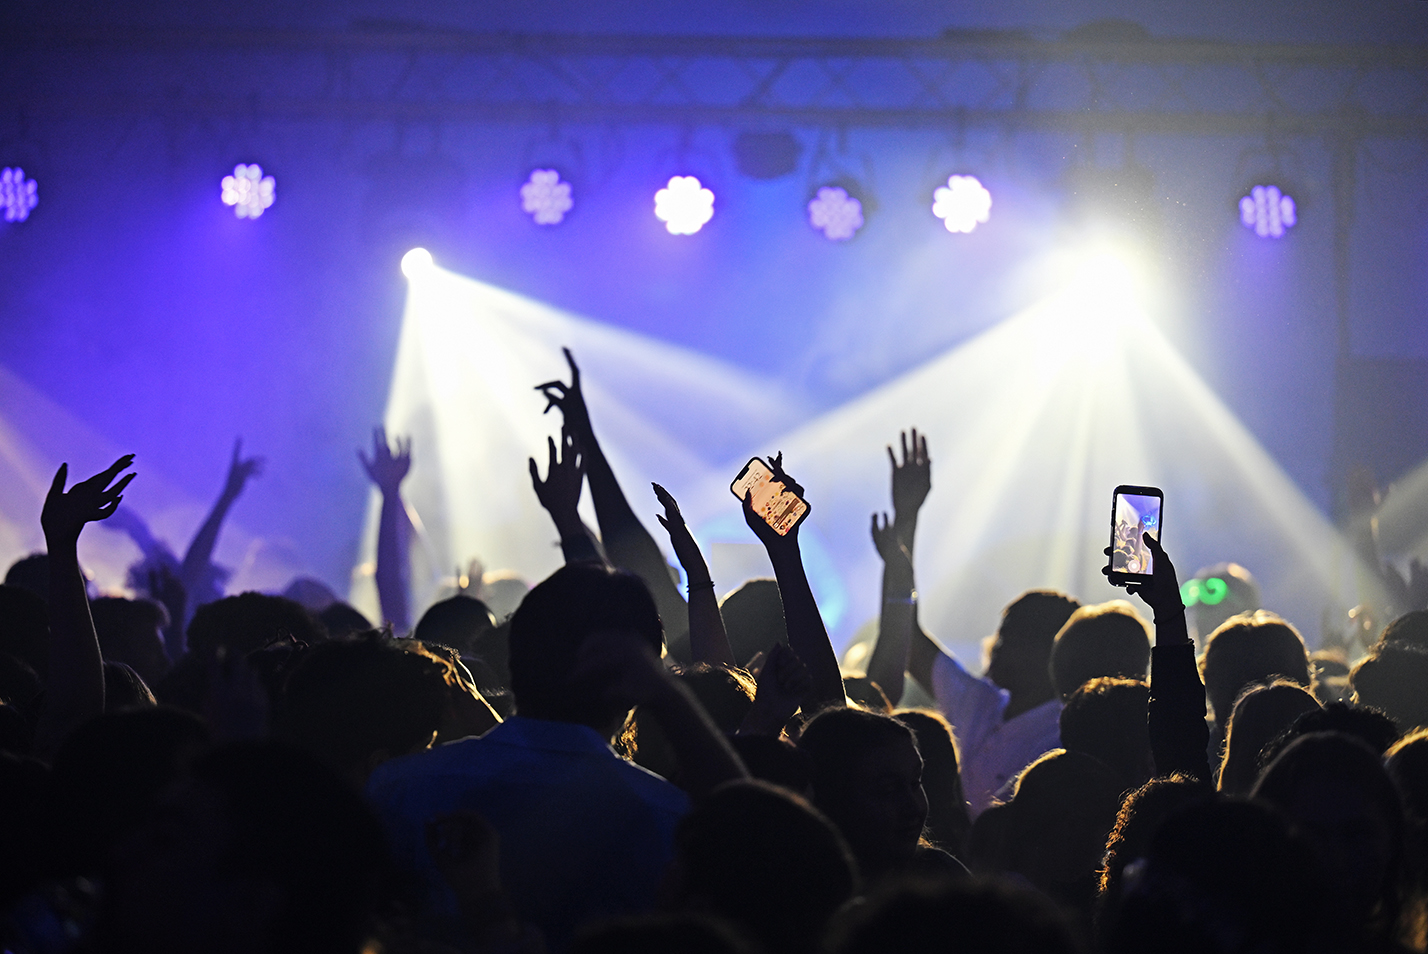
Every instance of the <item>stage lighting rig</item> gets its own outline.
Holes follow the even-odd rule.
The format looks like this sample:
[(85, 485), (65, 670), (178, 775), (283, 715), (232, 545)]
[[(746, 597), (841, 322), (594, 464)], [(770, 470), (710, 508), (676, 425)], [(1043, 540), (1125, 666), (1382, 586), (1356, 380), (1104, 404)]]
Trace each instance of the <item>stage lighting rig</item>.
[(971, 233), (979, 223), (986, 223), (989, 219), (992, 197), (990, 193), (976, 177), (968, 175), (951, 175), (946, 186), (940, 187), (934, 191), (932, 213), (943, 221), (947, 231), (957, 233)]
[(558, 225), (573, 207), (572, 187), (570, 183), (561, 181), (559, 171), (552, 169), (537, 169), (532, 171), (528, 180), (520, 189), (523, 210), (532, 216), (537, 225)]
[(32, 179), (27, 179), (22, 169), (17, 167), (11, 168), (7, 167), (0, 171), (0, 208), (3, 208), (4, 220), (8, 222), (24, 222), (37, 204), (37, 183)]
[(859, 199), (850, 195), (847, 190), (839, 186), (824, 186), (819, 189), (815, 197), (808, 203), (807, 208), (810, 224), (831, 240), (844, 241), (851, 239), (864, 224), (863, 207)]
[(1261, 238), (1282, 238), (1287, 229), (1295, 225), (1297, 221), (1296, 205), (1292, 197), (1283, 193), (1274, 185), (1257, 185), (1238, 201), (1242, 224), (1253, 231)]
[(659, 190), (655, 196), (655, 217), (665, 222), (668, 233), (678, 235), (691, 235), (697, 232), (713, 217), (714, 193), (703, 186), (698, 178), (693, 176), (675, 176), (670, 178), (666, 187)]
[(275, 178), (270, 175), (264, 176), (260, 164), (240, 164), (236, 166), (232, 175), (224, 177), (222, 181), (222, 202), (234, 207), (236, 217), (257, 219), (275, 202)]

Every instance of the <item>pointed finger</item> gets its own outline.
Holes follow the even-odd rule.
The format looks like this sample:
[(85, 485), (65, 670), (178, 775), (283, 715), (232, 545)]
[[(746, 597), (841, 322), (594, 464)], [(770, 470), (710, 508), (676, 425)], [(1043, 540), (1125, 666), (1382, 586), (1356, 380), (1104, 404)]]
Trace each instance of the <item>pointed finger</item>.
[(896, 456), (890, 444), (886, 446), (886, 450), (891, 466), (896, 470), (898, 466)]
[(568, 347), (563, 347), (562, 350), (566, 359), (572, 375), (571, 389), (578, 389), (580, 381), (580, 371), (571, 351)]
[(122, 456), (108, 468), (95, 478), (103, 477), (103, 482), (101, 486), (106, 485), (111, 481), (122, 471), (131, 465), (135, 457), (133, 453)]
[(900, 434), (900, 442), (902, 454), (902, 460), (904, 467), (908, 462), (909, 458), (907, 434), (904, 430)]
[(529, 472), (534, 486), (538, 493), (542, 483), (540, 479), (538, 465), (532, 456), (528, 461)]
[(557, 469), (557, 450), (555, 442), (553, 438), (547, 437), (548, 447), (548, 473)]

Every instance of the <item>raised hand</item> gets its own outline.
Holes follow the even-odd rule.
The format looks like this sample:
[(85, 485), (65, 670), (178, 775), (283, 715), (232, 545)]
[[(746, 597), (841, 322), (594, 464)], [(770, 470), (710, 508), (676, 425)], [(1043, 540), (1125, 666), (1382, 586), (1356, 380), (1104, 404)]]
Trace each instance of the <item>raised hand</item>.
[(910, 574), (912, 567), (912, 557), (902, 540), (895, 525), (884, 512), (881, 516), (881, 525), (879, 521), (879, 514), (873, 513), (871, 523), (871, 534), (875, 547), (889, 570), (904, 570)]
[(554, 408), (559, 408), (563, 414), (566, 426), (571, 428), (583, 441), (591, 431), (591, 422), (582, 392), (580, 371), (569, 348), (562, 348), (571, 372), (571, 383), (568, 385), (558, 379), (537, 385), (535, 389), (541, 392), (548, 402), (543, 414)]
[(578, 521), (576, 510), (581, 495), (585, 465), (585, 458), (575, 437), (567, 425), (562, 428), (558, 457), (556, 440), (548, 438), (548, 462), (546, 479), (541, 479), (538, 465), (533, 457), (527, 460), (534, 490), (543, 507), (550, 513), (558, 528), (562, 528), (565, 521), (573, 518)]
[(676, 500), (666, 489), (657, 483), (651, 483), (658, 501), (665, 510), (665, 515), (656, 515), (657, 519), (669, 534), (671, 545), (681, 565), (690, 576), (689, 581), (691, 585), (703, 583), (706, 579), (695, 579), (692, 574), (695, 566), (704, 571), (704, 578), (708, 577), (707, 568), (703, 555), (687, 527)]
[(373, 450), (370, 460), (360, 448), (357, 454), (362, 465), (372, 481), (386, 494), (395, 493), (409, 472), (411, 464), (411, 438), (397, 438), (393, 447), (389, 445), (385, 428), (380, 426), (373, 430)]
[(248, 481), (257, 476), (261, 475), (265, 462), (260, 456), (245, 459), (241, 457), (242, 438), (238, 437), (235, 442), (232, 457), (223, 492), (225, 499), (234, 500), (240, 496)]
[[(1143, 540), (1152, 553), (1153, 565), (1150, 583), (1131, 583), (1126, 586), (1127, 593), (1138, 596), (1152, 608), (1157, 626), (1157, 644), (1167, 641), (1181, 642), (1189, 639), (1184, 620), (1185, 610), (1174, 565), (1157, 539), (1148, 533), (1143, 533)], [(1102, 573), (1108, 576), (1112, 569), (1107, 565), (1102, 567)], [(1107, 547), (1104, 552), (1109, 558), (1113, 548)]]
[(739, 729), (740, 734), (763, 735), (778, 735), (800, 707), (803, 699), (812, 687), (812, 677), (795, 652), (783, 643), (777, 643), (767, 653), (758, 674), (755, 700)]
[[(746, 523), (762, 543), (771, 550), (796, 550), (799, 529), (797, 525), (786, 534), (782, 536), (764, 520), (763, 516), (755, 511), (752, 504), (752, 492), (746, 492), (742, 500), (742, 507)], [(804, 488), (784, 471), (782, 464), (782, 453), (770, 457), (768, 463), (776, 481), (801, 498), (805, 497)]]
[(904, 543), (911, 549), (918, 513), (930, 491), (931, 485), (931, 462), (928, 454), (926, 437), (913, 428), (909, 439), (909, 432), (900, 432), (901, 464), (891, 446), (886, 447), (892, 469), (891, 488), (895, 520)]
[(113, 483), (117, 476), (132, 465), (134, 454), (129, 454), (120, 458), (106, 470), (74, 485), (67, 493), (64, 489), (67, 477), (67, 464), (60, 464), (42, 509), (41, 526), (52, 550), (57, 542), (74, 544), (86, 523), (107, 519), (116, 511), (124, 490), (137, 474), (130, 473)]

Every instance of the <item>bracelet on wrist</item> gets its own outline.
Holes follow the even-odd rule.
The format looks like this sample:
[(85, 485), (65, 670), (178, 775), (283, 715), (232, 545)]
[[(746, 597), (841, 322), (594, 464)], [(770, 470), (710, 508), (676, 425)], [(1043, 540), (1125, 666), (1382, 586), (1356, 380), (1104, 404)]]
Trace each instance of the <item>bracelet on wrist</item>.
[(691, 582), (687, 584), (687, 591), (692, 592), (695, 590), (707, 588), (712, 590), (715, 586), (714, 580), (711, 579), (697, 582)]

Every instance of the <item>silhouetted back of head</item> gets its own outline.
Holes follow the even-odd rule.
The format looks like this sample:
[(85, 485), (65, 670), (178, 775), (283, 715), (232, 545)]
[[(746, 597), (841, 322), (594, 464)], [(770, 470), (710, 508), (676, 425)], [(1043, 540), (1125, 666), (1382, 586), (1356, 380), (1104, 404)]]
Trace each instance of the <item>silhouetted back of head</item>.
[(1097, 677), (1110, 676), (1140, 680), (1146, 678), (1150, 657), (1150, 634), (1147, 624), (1128, 601), (1114, 600), (1106, 603), (1082, 607), (1074, 612), (1055, 637), (1050, 660), (1050, 674), (1056, 691), (1064, 701), (1082, 684)]
[(331, 639), (341, 639), (373, 629), (372, 623), (359, 611), (345, 602), (337, 601), (330, 604), (316, 615)]
[(719, 605), (735, 660), (742, 666), (746, 666), (759, 652), (766, 652), (776, 643), (787, 644), (788, 638), (781, 597), (776, 581), (770, 578), (750, 579), (724, 597)]
[(40, 598), (42, 602), (48, 603), (49, 567), (47, 554), (43, 552), (36, 552), (23, 557), (9, 567), (4, 579), (4, 585), (21, 588)]
[[(144, 855), (130, 855), (113, 873), (106, 924), (113, 938), (107, 948), (152, 950), (213, 949), (219, 932), (241, 930), (263, 949), (278, 954), (357, 954), (371, 927), (371, 914), (391, 883), (391, 865), (379, 825), (359, 795), (327, 767), (307, 753), (272, 742), (230, 744), (201, 756), (191, 766), (188, 784), (168, 794), (176, 809), (165, 822), (164, 837), (149, 837)], [(184, 899), (195, 896), (216, 907), (207, 924), (161, 914), (170, 907), (182, 911)], [(196, 841), (210, 848), (201, 857), (184, 857)]]
[(327, 584), (313, 577), (299, 576), (292, 580), (281, 595), (286, 598), (298, 603), (316, 615), (320, 613), (329, 606), (338, 601), (338, 596)]
[(715, 724), (724, 734), (733, 735), (739, 728), (751, 707), (756, 689), (755, 681), (746, 671), (700, 663), (680, 670), (677, 677), (691, 689)]
[(1211, 633), (1200, 666), (1213, 716), (1222, 730), (1228, 721), (1235, 700), (1248, 685), (1281, 678), (1309, 687), (1309, 670), (1308, 655), (1303, 639), (1294, 627), (1274, 614), (1262, 610), (1232, 618)]
[(1069, 751), (1083, 753), (1096, 759), (1118, 774), (1129, 788), (1147, 781), (1153, 771), (1148, 724), (1149, 685), (1143, 681), (1116, 677), (1099, 677), (1083, 684), (1070, 695), (1060, 715), (1060, 733), (1062, 746)]
[(618, 630), (636, 633), (658, 654), (663, 642), (663, 630), (656, 606), (644, 584), (636, 576), (591, 563), (567, 564), (531, 590), (512, 619), (510, 637), (510, 663), (512, 686), (518, 711), (522, 716), (579, 723), (604, 729), (624, 713), (607, 699), (604, 686), (577, 684), (573, 678), (581, 646), (590, 634)]
[(145, 819), (156, 803), (160, 793), (181, 774), (187, 763), (208, 741), (208, 728), (197, 716), (174, 708), (155, 707), (108, 714), (85, 723), (66, 739), (54, 759), (48, 803), (58, 865), (65, 875), (94, 872), (112, 846)]
[(187, 631), (188, 646), (193, 653), (203, 655), (214, 653), (221, 647), (233, 654), (245, 655), (271, 643), (286, 639), (311, 644), (323, 641), (327, 637), (316, 618), (299, 604), (289, 599), (252, 592), (228, 597), (201, 606), (190, 621)]
[(105, 711), (109, 713), (157, 705), (157, 701), (151, 689), (133, 668), (123, 663), (105, 660), (102, 665), (105, 690)]
[(1099, 873), (1099, 903), (1097, 919), (1103, 927), (1113, 922), (1119, 908), (1124, 870), (1129, 864), (1144, 857), (1160, 825), (1172, 814), (1185, 806), (1210, 799), (1213, 794), (1202, 782), (1185, 775), (1178, 774), (1152, 779), (1126, 797), (1117, 815), (1116, 822), (1107, 839), (1102, 867)]
[(1387, 625), (1380, 636), (1379, 644), (1400, 643), (1409, 644), (1428, 649), (1428, 610), (1413, 610), (1398, 617)]
[(454, 648), (463, 655), (477, 655), (476, 648), (482, 637), (495, 628), (496, 621), (486, 604), (479, 600), (463, 594), (458, 594), (433, 604), (422, 616), (413, 633), (414, 638), (427, 643), (436, 643)]
[(171, 667), (164, 648), (161, 630), (169, 624), (168, 612), (161, 604), (149, 599), (133, 600), (105, 596), (90, 602), (91, 615), (104, 659), (129, 665), (148, 682), (157, 682)]
[(47, 603), (43, 599), (28, 589), (7, 583), (0, 587), (0, 651), (16, 657), (43, 678), (47, 672), (49, 628)]
[(1316, 878), (1312, 853), (1283, 817), (1265, 805), (1228, 799), (1216, 799), (1193, 804), (1171, 814), (1154, 834), (1141, 866), (1125, 875), (1122, 904), (1105, 949), (1114, 954), (1228, 954), (1253, 951), (1268, 954), (1299, 954), (1310, 949), (1324, 895), (1321, 882)]
[(709, 912), (732, 921), (773, 951), (806, 951), (814, 948), (828, 919), (855, 893), (856, 869), (848, 849), (835, 827), (799, 796), (763, 782), (731, 782), (719, 788), (682, 821), (675, 837), (683, 907)]
[(1357, 705), (1373, 707), (1393, 718), (1402, 732), (1428, 725), (1428, 645), (1405, 642), (1383, 642), (1355, 666), (1349, 678)]
[(1081, 949), (1071, 925), (1055, 906), (1037, 893), (1007, 883), (989, 880), (949, 880), (922, 878), (896, 880), (873, 894), (866, 903), (850, 911), (833, 929), (828, 947), (829, 954), (884, 954), (889, 951), (915, 954), (954, 951), (982, 954), (1074, 954)]
[(1382, 755), (1401, 735), (1392, 719), (1380, 712), (1368, 708), (1352, 707), (1344, 703), (1330, 703), (1322, 707), (1309, 710), (1295, 719), (1289, 727), (1264, 746), (1259, 757), (1260, 772), (1296, 739), (1307, 734), (1329, 732), (1341, 733), (1357, 739)]
[(1405, 807), (1421, 824), (1428, 821), (1428, 729), (1419, 729), (1396, 742), (1387, 752), (1385, 763), (1390, 775), (1397, 783), (1405, 801)]
[(1221, 764), (1218, 783), (1219, 790), (1228, 795), (1248, 795), (1258, 776), (1261, 755), (1266, 746), (1284, 732), (1302, 715), (1319, 709), (1319, 702), (1304, 688), (1286, 680), (1278, 680), (1268, 685), (1252, 685), (1243, 692), (1234, 706), (1229, 722), (1224, 757)]
[(1051, 654), (1056, 635), (1080, 606), (1079, 602), (1069, 595), (1053, 590), (1032, 590), (1024, 593), (1005, 608), (990, 654), (987, 676), (999, 686), (1015, 693), (1025, 693), (1034, 697), (1052, 692), (1049, 671)]
[(1294, 740), (1265, 768), (1251, 795), (1274, 805), (1297, 823), (1320, 854), (1322, 872), (1329, 880), (1334, 898), (1343, 902), (1349, 924), (1362, 923), (1374, 910), (1396, 905), (1404, 836), (1402, 798), (1382, 762), (1380, 754), (1360, 740), (1338, 732), (1309, 733)]
[(362, 781), (379, 762), (428, 747), (439, 728), (447, 705), (449, 686), (457, 679), (450, 664), (402, 640), (374, 634), (353, 640), (328, 642), (309, 651), (288, 675), (276, 727), (281, 736), (323, 757), (349, 780)]
[(570, 954), (697, 954), (752, 954), (753, 949), (733, 927), (718, 919), (703, 915), (688, 913), (652, 915), (618, 919), (589, 926), (580, 932), (569, 949)]
[(928, 799), (927, 836), (934, 842), (959, 856), (964, 852), (964, 846), (971, 822), (960, 777), (957, 756), (951, 726), (939, 711), (927, 709), (903, 709), (895, 712), (893, 716), (913, 731), (919, 753), (923, 761), (923, 787)]

